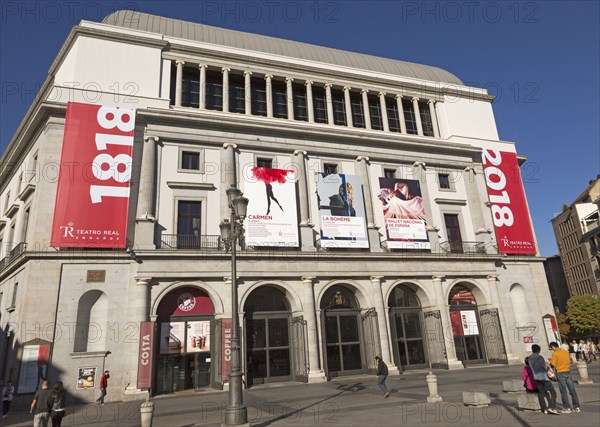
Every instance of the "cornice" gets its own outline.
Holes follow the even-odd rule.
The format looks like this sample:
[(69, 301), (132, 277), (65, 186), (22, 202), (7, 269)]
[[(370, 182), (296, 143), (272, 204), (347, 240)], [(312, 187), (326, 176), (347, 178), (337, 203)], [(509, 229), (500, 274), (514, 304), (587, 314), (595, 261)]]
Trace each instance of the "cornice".
[(217, 189), (212, 183), (190, 182), (183, 182), (167, 181), (167, 186), (172, 189), (191, 189), (198, 190), (213, 191)]

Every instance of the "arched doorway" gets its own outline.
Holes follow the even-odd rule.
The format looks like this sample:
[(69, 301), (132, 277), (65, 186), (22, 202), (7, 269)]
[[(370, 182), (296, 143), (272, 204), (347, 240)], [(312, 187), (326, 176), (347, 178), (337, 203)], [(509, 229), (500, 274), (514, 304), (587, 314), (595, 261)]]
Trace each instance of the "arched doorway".
[(214, 329), (214, 307), (209, 295), (200, 288), (189, 286), (176, 288), (163, 297), (157, 308), (157, 331), (159, 344), (157, 345), (156, 394), (162, 394), (211, 386), (211, 361), (218, 357), (210, 357), (216, 345)]
[(420, 303), (415, 291), (404, 285), (398, 285), (393, 289), (388, 299), (391, 332), (393, 347), (394, 360), (397, 366), (406, 369), (410, 369), (423, 368), (428, 366), (428, 361), (423, 324), (423, 315)]
[(291, 380), (290, 333), (289, 327), (291, 315), (289, 303), (284, 293), (275, 287), (269, 286), (261, 286), (250, 293), (244, 305), (245, 323), (246, 374), (248, 385)]
[(476, 300), (471, 291), (463, 285), (455, 285), (450, 292), (448, 301), (457, 358), (465, 364), (481, 363), (485, 363), (485, 353), (481, 337), (481, 330), (480, 326)]
[(363, 352), (360, 308), (354, 294), (347, 287), (336, 285), (328, 289), (324, 294), (321, 300), (320, 307), (322, 311), (322, 322), (324, 333), (326, 370), (329, 377), (345, 374), (362, 373), (365, 365)]

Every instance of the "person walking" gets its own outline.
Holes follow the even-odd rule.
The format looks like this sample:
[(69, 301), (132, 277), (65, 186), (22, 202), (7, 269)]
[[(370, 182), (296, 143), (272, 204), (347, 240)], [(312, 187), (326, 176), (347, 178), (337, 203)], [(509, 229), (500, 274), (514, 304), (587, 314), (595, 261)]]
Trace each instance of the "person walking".
[[(556, 409), (556, 393), (553, 386), (550, 381), (547, 374), (547, 365), (545, 359), (539, 354), (541, 349), (539, 345), (533, 343), (532, 348), (532, 353), (529, 357), (529, 365), (533, 373), (533, 376), (538, 388), (538, 396), (539, 402), (542, 412), (549, 414), (561, 415)], [(548, 404), (546, 403), (546, 399), (548, 399)]]
[(100, 386), (101, 396), (95, 401), (100, 405), (104, 405), (104, 400), (107, 394), (108, 378), (110, 378), (109, 372), (110, 371), (106, 370), (101, 377), (100, 382)]
[(388, 368), (380, 356), (376, 356), (375, 359), (377, 362), (377, 368), (378, 384), (384, 394), (384, 398), (388, 397), (390, 393), (387, 389), (385, 382), (388, 375)]
[[(559, 347), (558, 343), (554, 342), (550, 342), (550, 347), (553, 353), (549, 363), (556, 368), (558, 382), (563, 406), (562, 413), (580, 412), (580, 407), (578, 398), (570, 372), (570, 360), (569, 353)], [(570, 405), (567, 389), (572, 398), (573, 406)]]
[(34, 427), (47, 427), (50, 414), (50, 408), (49, 401), (51, 394), (50, 390), (48, 390), (48, 382), (44, 380), (41, 386), (41, 390), (36, 392), (32, 401), (30, 409), (30, 413), (34, 415)]
[(7, 418), (9, 409), (14, 396), (14, 387), (11, 381), (7, 381), (6, 386), (2, 390), (2, 417), (3, 419)]
[(66, 400), (67, 394), (61, 381), (57, 381), (52, 390), (50, 399), (51, 405), (51, 410), (50, 417), (52, 421), (52, 427), (61, 427), (62, 420), (65, 415), (66, 407)]

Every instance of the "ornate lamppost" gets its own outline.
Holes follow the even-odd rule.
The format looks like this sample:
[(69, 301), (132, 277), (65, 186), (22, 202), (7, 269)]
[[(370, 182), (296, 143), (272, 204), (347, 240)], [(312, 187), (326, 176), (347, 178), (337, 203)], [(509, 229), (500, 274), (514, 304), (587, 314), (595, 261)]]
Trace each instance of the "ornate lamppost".
[(241, 365), (238, 311), (238, 295), (237, 288), (236, 243), (243, 233), (243, 221), (246, 217), (248, 201), (234, 183), (226, 191), (230, 213), (230, 219), (223, 220), (220, 225), (221, 238), (225, 245), (226, 249), (231, 251), (231, 265), (232, 333), (232, 350), (231, 371), (229, 375), (229, 400), (225, 410), (225, 425), (236, 425), (247, 424), (247, 409), (243, 402), (242, 378)]

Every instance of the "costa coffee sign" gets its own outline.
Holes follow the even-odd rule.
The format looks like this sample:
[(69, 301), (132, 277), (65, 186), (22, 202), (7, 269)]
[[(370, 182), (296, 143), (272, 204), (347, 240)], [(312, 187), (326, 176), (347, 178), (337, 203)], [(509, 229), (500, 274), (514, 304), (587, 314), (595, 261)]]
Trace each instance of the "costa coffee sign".
[(152, 355), (154, 332), (154, 326), (153, 322), (142, 322), (140, 325), (140, 340), (138, 360), (138, 368), (137, 385), (138, 389), (151, 388), (152, 368)]
[(134, 140), (135, 110), (108, 106), (69, 103), (67, 109), (54, 218), (51, 239), (51, 246), (59, 247), (125, 248), (132, 165), (132, 152)]
[(231, 370), (232, 348), (232, 318), (222, 320), (222, 361), (222, 381), (228, 381)]
[(505, 254), (535, 254), (536, 250), (531, 222), (528, 210), (518, 163), (515, 153), (507, 152), (502, 152), (498, 150), (484, 150), (482, 156), (484, 172), (498, 245), (499, 252)]

